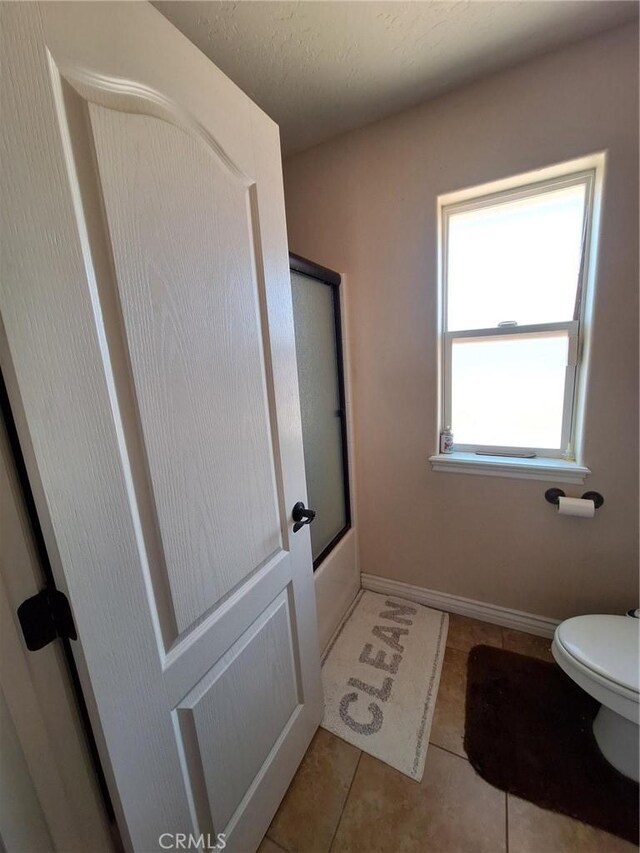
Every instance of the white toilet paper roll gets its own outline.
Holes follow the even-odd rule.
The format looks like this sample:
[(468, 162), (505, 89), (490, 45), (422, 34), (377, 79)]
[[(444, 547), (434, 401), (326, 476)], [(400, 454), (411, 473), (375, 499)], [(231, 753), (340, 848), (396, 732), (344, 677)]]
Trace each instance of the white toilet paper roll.
[(558, 514), (586, 518), (592, 518), (595, 514), (595, 506), (593, 501), (580, 498), (564, 497), (559, 497)]

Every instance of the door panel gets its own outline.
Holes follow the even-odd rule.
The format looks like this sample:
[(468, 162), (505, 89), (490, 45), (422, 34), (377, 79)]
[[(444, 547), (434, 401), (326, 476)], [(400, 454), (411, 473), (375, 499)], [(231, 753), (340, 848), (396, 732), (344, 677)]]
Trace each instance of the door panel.
[(191, 778), (191, 785), (200, 778), (204, 778), (210, 812), (201, 817), (200, 824), (212, 827), (226, 826), (298, 705), (298, 690), (290, 616), (287, 597), (284, 591), (181, 702), (177, 710), (179, 722), (188, 742), (197, 742), (197, 749), (190, 752), (195, 766)]
[[(272, 554), (282, 543), (267, 398), (258, 278), (256, 273), (250, 187), (209, 148), (164, 120), (91, 105), (90, 114), (124, 328), (151, 487), (177, 631), (181, 634)], [(177, 167), (168, 172), (167, 162)]]
[(80, 639), (74, 648), (125, 843), (136, 851), (156, 851), (160, 833), (226, 832), (228, 849), (250, 851), (260, 840), (322, 716), (309, 531), (291, 534), (290, 508), (306, 497), (277, 127), (147, 3), (3, 4), (2, 49), (9, 74), (3, 74), (2, 179), (2, 315), (13, 384), (10, 390), (58, 584), (69, 596)]

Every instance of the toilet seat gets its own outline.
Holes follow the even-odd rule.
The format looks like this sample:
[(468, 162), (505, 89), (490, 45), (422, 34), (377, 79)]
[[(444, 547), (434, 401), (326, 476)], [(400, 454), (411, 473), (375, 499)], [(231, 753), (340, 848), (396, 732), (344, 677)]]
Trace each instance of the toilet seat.
[(640, 711), (640, 621), (626, 616), (590, 615), (571, 618), (562, 623), (556, 630), (552, 650), (556, 661), (567, 674), (599, 702), (637, 724)]
[(604, 615), (585, 615), (571, 618), (561, 623), (557, 631), (557, 639), (567, 652), (588, 669), (619, 686), (640, 693), (640, 621), (626, 616)]

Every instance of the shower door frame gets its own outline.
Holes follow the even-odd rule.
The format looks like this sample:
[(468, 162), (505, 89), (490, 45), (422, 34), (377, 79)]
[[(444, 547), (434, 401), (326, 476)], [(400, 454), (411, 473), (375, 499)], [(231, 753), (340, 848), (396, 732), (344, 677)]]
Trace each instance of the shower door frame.
[(340, 430), (342, 453), (342, 476), (345, 504), (345, 524), (336, 535), (313, 561), (314, 572), (329, 555), (352, 527), (351, 504), (349, 473), (348, 437), (344, 363), (343, 335), (340, 296), (341, 278), (340, 274), (294, 253), (290, 252), (289, 257), (290, 270), (307, 276), (331, 288), (333, 311), (338, 385)]

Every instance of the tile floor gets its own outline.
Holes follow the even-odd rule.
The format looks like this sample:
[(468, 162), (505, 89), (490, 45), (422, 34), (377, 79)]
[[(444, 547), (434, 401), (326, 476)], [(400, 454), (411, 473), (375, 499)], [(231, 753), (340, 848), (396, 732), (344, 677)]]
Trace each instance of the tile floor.
[(635, 846), (575, 820), (542, 809), (496, 789), (482, 780), (467, 761), (463, 746), (467, 652), (480, 642), (551, 661), (550, 642), (541, 638), (451, 614), (446, 652), (423, 780), (419, 784), (326, 731), (319, 729), (260, 847), (258, 853), (406, 853), (606, 853), (633, 853)]

